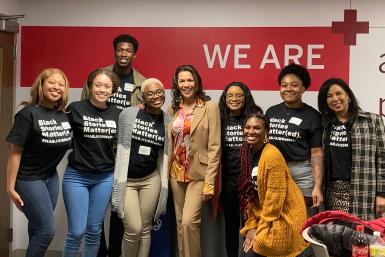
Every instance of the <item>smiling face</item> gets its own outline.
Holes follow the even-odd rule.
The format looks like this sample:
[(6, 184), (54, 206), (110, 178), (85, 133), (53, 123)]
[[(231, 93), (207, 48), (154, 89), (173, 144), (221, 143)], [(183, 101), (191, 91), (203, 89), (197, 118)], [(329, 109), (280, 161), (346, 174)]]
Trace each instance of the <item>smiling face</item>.
[(337, 84), (333, 84), (329, 89), (327, 95), (327, 103), (329, 108), (336, 113), (337, 116), (342, 116), (348, 114), (349, 107), (349, 103), (350, 99), (348, 95), (342, 87)]
[(113, 84), (110, 78), (105, 74), (101, 73), (96, 76), (92, 82), (91, 91), (90, 101), (96, 106), (105, 106), (108, 99), (111, 95), (113, 90)]
[(239, 116), (241, 113), (245, 103), (245, 96), (243, 90), (238, 86), (233, 86), (229, 87), (226, 93), (226, 105), (229, 110), (231, 116)]
[(147, 85), (144, 90), (143, 95), (146, 106), (146, 107), (150, 112), (155, 113), (159, 112), (165, 101), (165, 94), (164, 90), (162, 86), (156, 83), (152, 83), (154, 84)]
[(115, 51), (115, 63), (121, 68), (131, 67), (132, 65), (132, 63), (135, 58), (135, 52), (133, 44), (128, 42), (122, 42), (117, 44)]
[(268, 132), (266, 125), (264, 121), (260, 119), (255, 117), (250, 117), (246, 122), (244, 128), (244, 137), (246, 141), (246, 143), (252, 145), (254, 149), (255, 148), (258, 148), (263, 145), (263, 144)]
[(43, 81), (42, 88), (42, 92), (43, 98), (41, 102), (42, 105), (47, 106), (53, 106), (57, 102), (63, 97), (63, 94), (66, 89), (66, 82), (63, 76), (59, 73), (53, 73), (53, 74), (49, 76)]
[(282, 79), (280, 85), (280, 93), (281, 97), (286, 104), (290, 106), (294, 106), (300, 103), (302, 103), (302, 94), (304, 93), (305, 89), (302, 82), (299, 77), (293, 74), (286, 74)]
[(177, 80), (178, 88), (182, 97), (184, 101), (191, 101), (195, 100), (196, 96), (196, 86), (194, 78), (191, 72), (187, 71), (182, 71), (178, 73)]

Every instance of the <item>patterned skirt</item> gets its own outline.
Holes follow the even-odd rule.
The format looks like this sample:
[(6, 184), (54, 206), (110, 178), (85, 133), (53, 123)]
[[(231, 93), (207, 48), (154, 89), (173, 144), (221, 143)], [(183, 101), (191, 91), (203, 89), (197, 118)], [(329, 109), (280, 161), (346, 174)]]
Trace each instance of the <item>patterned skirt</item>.
[(346, 181), (339, 180), (332, 182), (327, 190), (327, 200), (326, 198), (328, 210), (341, 210), (339, 211), (349, 212), (350, 200), (350, 195), (351, 185), (350, 181)]

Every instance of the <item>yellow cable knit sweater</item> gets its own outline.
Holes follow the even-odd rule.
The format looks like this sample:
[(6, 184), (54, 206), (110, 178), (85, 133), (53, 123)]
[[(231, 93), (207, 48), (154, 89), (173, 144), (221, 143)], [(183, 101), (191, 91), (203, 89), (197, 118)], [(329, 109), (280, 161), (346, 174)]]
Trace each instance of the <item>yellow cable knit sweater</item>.
[(248, 205), (248, 218), (245, 225), (241, 230), (241, 234), (245, 236), (248, 230), (256, 228), (256, 239), (253, 246), (254, 252), (266, 256), (296, 256), (306, 248), (307, 244), (302, 237), (300, 233), (301, 225), (307, 220), (307, 213), (303, 195), (292, 178), (283, 156), (276, 147), (270, 144), (266, 144), (262, 152), (258, 165), (258, 174), (257, 178), (258, 194), (259, 201)]

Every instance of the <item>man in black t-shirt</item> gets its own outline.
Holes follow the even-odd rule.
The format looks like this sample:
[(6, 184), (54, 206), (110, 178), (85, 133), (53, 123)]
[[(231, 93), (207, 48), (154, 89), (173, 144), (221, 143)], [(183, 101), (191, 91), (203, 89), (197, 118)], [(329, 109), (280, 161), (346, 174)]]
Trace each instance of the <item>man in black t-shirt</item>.
[[(113, 43), (115, 64), (105, 67), (107, 69), (113, 70), (118, 76), (121, 82), (116, 93), (115, 93), (107, 100), (121, 110), (130, 106), (134, 106), (139, 105), (142, 101), (141, 85), (146, 78), (136, 70), (133, 65), (139, 45), (139, 43), (132, 35), (123, 34), (114, 38)], [(104, 257), (108, 255), (110, 257), (117, 257), (121, 256), (121, 246), (124, 230), (123, 223), (116, 213), (111, 211), (109, 238), (109, 246), (107, 250), (104, 234), (104, 230), (102, 233), (98, 257)], [(82, 92), (81, 99), (88, 99), (89, 91), (86, 82)]]

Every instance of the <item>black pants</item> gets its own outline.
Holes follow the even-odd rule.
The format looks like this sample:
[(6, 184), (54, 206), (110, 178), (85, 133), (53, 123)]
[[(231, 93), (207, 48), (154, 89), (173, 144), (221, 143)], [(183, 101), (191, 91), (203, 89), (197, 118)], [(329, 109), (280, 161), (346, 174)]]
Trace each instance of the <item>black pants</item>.
[(231, 190), (228, 188), (222, 188), (225, 190), (221, 192), (221, 197), (224, 215), (225, 223), (225, 238), (227, 257), (238, 257), (239, 245), (240, 218), (240, 210), (239, 206), (238, 193), (236, 188)]
[(122, 221), (118, 216), (116, 212), (111, 211), (110, 221), (109, 238), (109, 246), (107, 250), (107, 248), (105, 238), (104, 225), (103, 228), (102, 233), (100, 241), (100, 245), (97, 257), (106, 257), (108, 253), (108, 257), (120, 257), (121, 255), (122, 242), (123, 238), (124, 230), (124, 226)]
[(241, 252), (240, 257), (266, 257), (264, 256), (254, 252), (251, 248), (247, 253), (244, 253), (242, 250), (242, 254)]

